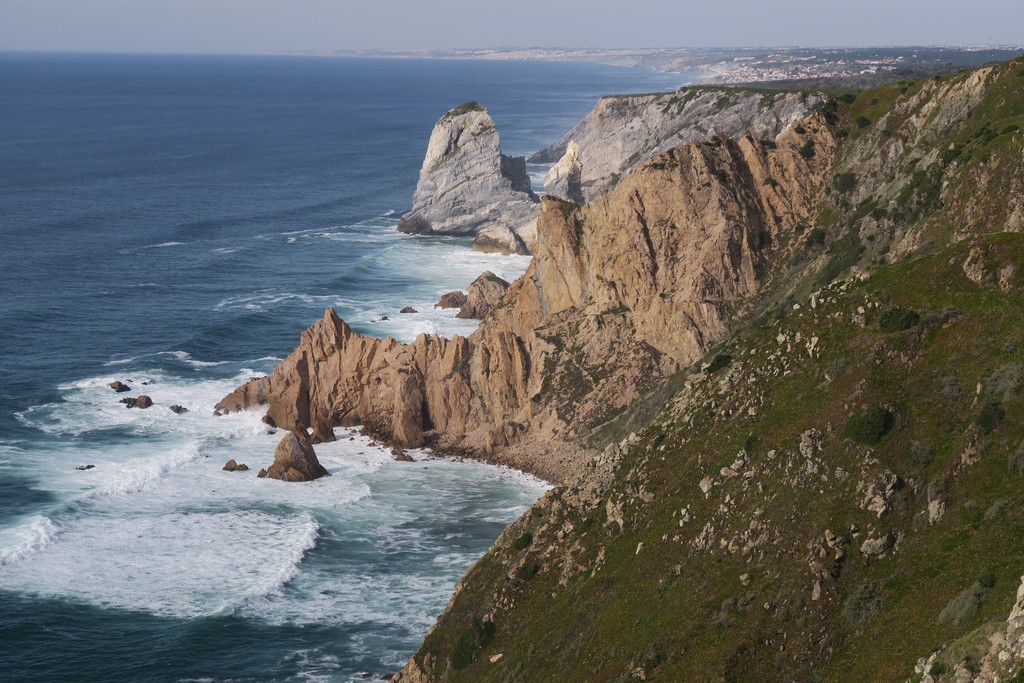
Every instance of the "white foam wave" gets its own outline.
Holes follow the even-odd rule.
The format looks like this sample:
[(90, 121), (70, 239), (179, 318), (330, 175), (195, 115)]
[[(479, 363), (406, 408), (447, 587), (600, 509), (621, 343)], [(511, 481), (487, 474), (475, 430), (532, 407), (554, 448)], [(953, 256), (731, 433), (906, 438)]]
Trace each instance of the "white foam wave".
[(146, 490), (174, 470), (178, 469), (198, 459), (203, 456), (204, 444), (199, 442), (172, 452), (169, 458), (159, 456), (148, 458), (142, 462), (125, 462), (106, 466), (102, 470), (107, 481), (83, 495), (81, 499), (88, 499), (100, 496), (119, 496)]
[(195, 367), (213, 367), (229, 364), (233, 361), (201, 361), (193, 358), (188, 352), (182, 351), (167, 351), (154, 354), (156, 356), (168, 355), (173, 357), (180, 361)]
[(151, 249), (166, 248), (186, 245), (188, 243), (173, 241), (147, 245), (139, 247), (119, 250), (119, 253), (123, 255), (135, 253)]
[(0, 577), (1, 588), (88, 602), (106, 607), (188, 618), (233, 610), (249, 601), (264, 599), (281, 591), (298, 571), (306, 553), (315, 546), (319, 525), (309, 512), (287, 516), (252, 510), (185, 512), (137, 511), (121, 515), (114, 522), (105, 515), (92, 515), (67, 522), (59, 542), (49, 547), (47, 551), (6, 566)]
[(0, 566), (7, 565), (21, 560), (53, 544), (61, 532), (61, 528), (53, 520), (48, 517), (40, 515), (33, 518), (31, 523), (15, 530), (11, 536), (20, 537), (20, 542), (8, 547), (0, 548)]
[(127, 357), (129, 358), (111, 360), (103, 364), (104, 367), (116, 366), (121, 365), (129, 364), (137, 360), (140, 357)]

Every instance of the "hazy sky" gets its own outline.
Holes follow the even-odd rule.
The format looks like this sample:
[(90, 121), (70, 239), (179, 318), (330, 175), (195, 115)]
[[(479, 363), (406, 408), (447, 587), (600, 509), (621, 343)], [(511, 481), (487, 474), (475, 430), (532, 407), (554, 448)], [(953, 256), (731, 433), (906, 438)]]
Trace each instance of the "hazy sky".
[(704, 47), (708, 46), (945, 44), (1024, 43), (1024, 2), (1017, 0), (704, 0), (700, 3), (677, 0), (387, 0), (0, 0), (0, 50), (28, 50), (257, 53), (291, 50), (327, 50), (331, 49), (532, 46), (597, 47)]

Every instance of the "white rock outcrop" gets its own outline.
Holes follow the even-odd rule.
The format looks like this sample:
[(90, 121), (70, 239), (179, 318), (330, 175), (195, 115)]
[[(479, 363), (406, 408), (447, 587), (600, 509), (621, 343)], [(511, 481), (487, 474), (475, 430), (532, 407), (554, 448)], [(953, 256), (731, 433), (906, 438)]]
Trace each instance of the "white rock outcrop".
[[(728, 88), (695, 86), (682, 88), (673, 93), (603, 97), (589, 115), (558, 141), (529, 158), (530, 163), (557, 163), (545, 179), (545, 192), (580, 203), (587, 202), (616, 184), (618, 180), (645, 160), (683, 143), (707, 140), (717, 135), (736, 138), (746, 133), (758, 138), (773, 140), (792, 124), (804, 118), (824, 97), (816, 94), (741, 91)], [(572, 186), (569, 168), (578, 168), (580, 198), (567, 195), (566, 183)]]
[(502, 154), (498, 132), (487, 110), (476, 102), (469, 102), (450, 110), (436, 123), (430, 138), (413, 199), (413, 208), (401, 218), (398, 229), (403, 232), (419, 234), (473, 235), (480, 237), (473, 245), (485, 251), (529, 253), (528, 244), (520, 234), (536, 218), (539, 199), (531, 190), (524, 157), (512, 157)]

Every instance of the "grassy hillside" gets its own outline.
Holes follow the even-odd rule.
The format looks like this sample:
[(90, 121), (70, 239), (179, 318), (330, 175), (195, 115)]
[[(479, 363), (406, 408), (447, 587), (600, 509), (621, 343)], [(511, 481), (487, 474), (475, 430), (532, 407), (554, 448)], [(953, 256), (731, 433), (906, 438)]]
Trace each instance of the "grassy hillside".
[(1012, 655), (1001, 661), (989, 636), (1006, 631), (1024, 564), (1024, 251), (1021, 210), (1024, 140), (1024, 60), (1015, 60), (989, 71), (895, 84), (834, 100), (823, 113), (843, 140), (833, 177), (813, 222), (771, 247), (790, 271), (761, 300), (758, 314), (745, 322), (696, 369), (673, 380), (681, 388), (647, 428), (606, 449), (580, 476), (557, 487), (508, 530), (472, 569), (415, 659), (431, 681), (808, 680), (868, 681), (922, 679), (917, 660), (928, 657), (929, 675), (941, 680), (1019, 669)]

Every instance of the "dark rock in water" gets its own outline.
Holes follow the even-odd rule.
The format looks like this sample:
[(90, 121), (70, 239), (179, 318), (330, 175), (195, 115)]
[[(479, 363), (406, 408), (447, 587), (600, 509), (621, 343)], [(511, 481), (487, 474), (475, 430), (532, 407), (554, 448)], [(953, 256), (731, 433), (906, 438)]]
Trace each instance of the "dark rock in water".
[(419, 313), (416, 309), (411, 306), (406, 306), (400, 310), (400, 313), (404, 314), (411, 313)]
[(170, 410), (176, 414), (181, 414), (189, 411), (188, 409), (182, 406), (176, 404), (169, 407)]
[(81, 465), (76, 467), (75, 469), (81, 471), (89, 470), (95, 468), (95, 465), (90, 464), (88, 465)]
[(319, 462), (312, 447), (309, 437), (301, 432), (289, 432), (279, 444), (275, 452), (275, 460), (266, 473), (266, 477), (295, 482), (310, 481), (325, 476), (329, 476), (328, 472)]
[(276, 429), (278, 425), (272, 417), (268, 415), (264, 415), (261, 420), (265, 424), (273, 429)]
[(437, 304), (434, 305), (435, 308), (459, 308), (466, 303), (468, 299), (468, 295), (461, 291), (457, 290), (446, 293), (442, 296)]
[(145, 409), (151, 407), (153, 403), (152, 399), (146, 395), (141, 395), (138, 397), (128, 397), (120, 400), (121, 403), (125, 404), (126, 408), (136, 408)]
[(127, 392), (131, 390), (129, 386), (120, 381), (114, 381), (107, 385), (116, 392), (119, 393)]
[(224, 414), (219, 408), (214, 410), (213, 414), (214, 416), (219, 417), (223, 415)]
[(408, 462), (414, 462), (414, 459), (410, 456), (403, 450), (398, 448), (396, 448), (391, 451), (397, 461)]
[(147, 386), (151, 383), (147, 381), (143, 381), (141, 384), (144, 386)]
[(238, 464), (234, 459), (230, 459), (225, 465), (222, 469), (225, 471), (248, 471), (249, 467), (245, 464)]
[(381, 316), (380, 320), (383, 321), (388, 321), (389, 319), (389, 317), (387, 316)]

